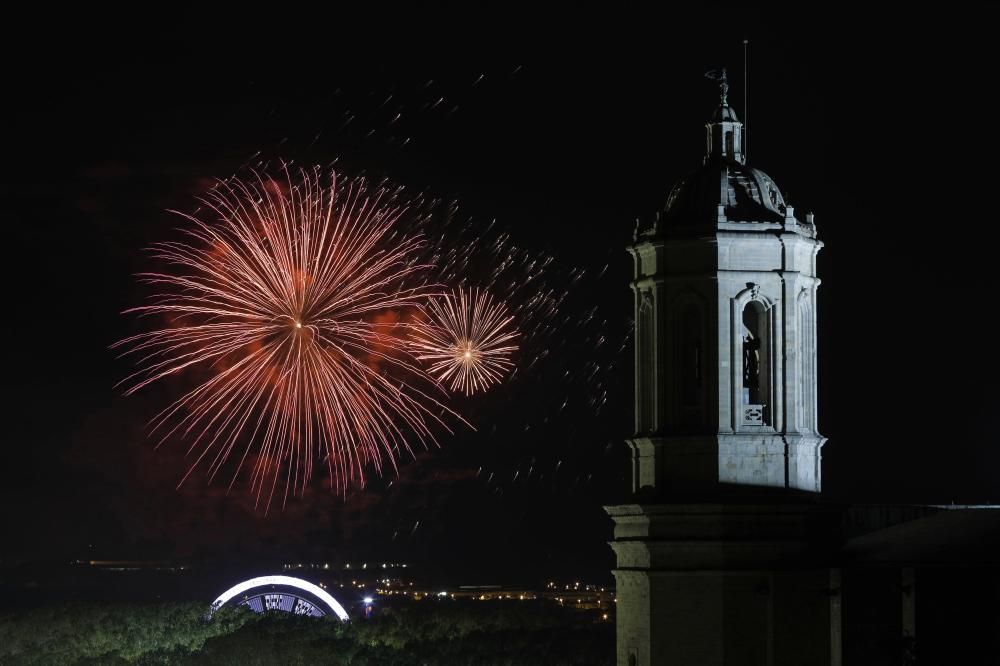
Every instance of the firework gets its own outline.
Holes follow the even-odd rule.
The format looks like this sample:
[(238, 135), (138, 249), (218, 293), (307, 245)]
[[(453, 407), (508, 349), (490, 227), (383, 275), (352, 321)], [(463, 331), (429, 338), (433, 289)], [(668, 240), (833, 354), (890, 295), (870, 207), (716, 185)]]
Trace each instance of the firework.
[(500, 381), (505, 374), (515, 366), (509, 357), (517, 348), (512, 342), (517, 336), (512, 327), (513, 316), (508, 316), (502, 302), (494, 301), (486, 291), (461, 289), (454, 293), (441, 295), (429, 300), (424, 309), (426, 321), (415, 329), (412, 341), (418, 359), (430, 362), (429, 370), (443, 383), (447, 383), (453, 391), (460, 391), (470, 395)]
[(211, 219), (179, 213), (187, 222), (184, 241), (155, 244), (152, 254), (168, 266), (162, 273), (141, 273), (140, 279), (158, 289), (149, 304), (126, 311), (168, 320), (166, 327), (132, 336), (114, 345), (137, 357), (139, 370), (125, 380), (127, 395), (175, 373), (200, 375), (196, 386), (152, 419), (151, 428), (163, 441), (176, 434), (190, 438), (189, 454), (196, 457), (181, 482), (200, 464), (207, 464), (211, 481), (227, 461), (237, 462), (230, 489), (244, 469), (249, 469), (251, 489), (269, 506), (281, 477), (286, 491), (306, 488), (316, 462), (326, 467), (333, 487), (343, 493), (351, 481), (364, 482), (365, 469), (395, 467), (401, 451), (411, 452), (410, 440), (434, 443), (433, 431), (451, 411), (433, 397), (435, 383), (408, 353), (405, 318), (436, 289), (419, 276), (426, 267), (416, 260), (424, 241), (397, 233), (398, 222), (409, 211), (395, 191), (370, 187), (363, 181), (327, 176), (318, 168), (293, 175), (285, 168), (280, 181), (260, 174), (221, 182), (200, 200)]

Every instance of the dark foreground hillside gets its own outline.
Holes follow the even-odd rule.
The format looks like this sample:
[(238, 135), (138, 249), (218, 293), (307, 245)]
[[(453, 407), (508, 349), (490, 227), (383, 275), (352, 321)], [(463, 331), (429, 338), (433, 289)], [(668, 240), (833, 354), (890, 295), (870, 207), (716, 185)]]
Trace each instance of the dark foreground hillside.
[(372, 618), (343, 623), (330, 618), (315, 619), (276, 613), (260, 616), (244, 610), (222, 611), (210, 622), (204, 621), (205, 604), (124, 605), (65, 604), (0, 615), (0, 665), (127, 664), (229, 664), (248, 666), (268, 664), (475, 665), (604, 665), (613, 663), (615, 642), (613, 622), (594, 622), (580, 613), (541, 603), (492, 603), (452, 601), (421, 603), (379, 610)]

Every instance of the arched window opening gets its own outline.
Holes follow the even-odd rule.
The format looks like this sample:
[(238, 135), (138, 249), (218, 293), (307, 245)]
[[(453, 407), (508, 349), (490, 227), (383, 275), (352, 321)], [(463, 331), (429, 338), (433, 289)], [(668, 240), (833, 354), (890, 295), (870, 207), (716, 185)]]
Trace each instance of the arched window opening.
[(799, 298), (798, 312), (799, 316), (799, 336), (800, 340), (798, 376), (800, 385), (798, 394), (799, 416), (799, 428), (811, 429), (815, 428), (814, 403), (815, 361), (813, 343), (815, 333), (814, 331), (811, 304), (809, 298), (804, 295)]
[(640, 433), (651, 432), (657, 427), (654, 416), (656, 400), (656, 391), (654, 380), (656, 370), (655, 325), (655, 315), (652, 298), (649, 292), (643, 292), (638, 303), (637, 342), (638, 363), (637, 368), (637, 384), (638, 398), (636, 402), (636, 431)]
[(770, 407), (769, 403), (770, 383), (770, 366), (769, 349), (770, 335), (767, 310), (761, 302), (755, 300), (748, 303), (743, 310), (742, 319), (742, 409), (744, 425), (770, 425)]
[(726, 153), (727, 157), (731, 158), (735, 158), (735, 149), (734, 132), (731, 130), (725, 132), (725, 139)]
[(680, 382), (680, 426), (687, 428), (697, 427), (704, 423), (704, 359), (703, 330), (700, 311), (693, 305), (689, 305), (682, 312), (679, 324), (678, 364), (677, 365)]

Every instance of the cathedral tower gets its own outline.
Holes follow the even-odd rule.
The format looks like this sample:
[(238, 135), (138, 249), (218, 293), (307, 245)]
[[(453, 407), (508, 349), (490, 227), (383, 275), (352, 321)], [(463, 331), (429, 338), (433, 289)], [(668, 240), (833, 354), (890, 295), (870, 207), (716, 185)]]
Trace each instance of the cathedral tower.
[(716, 483), (784, 487), (820, 492), (821, 448), (825, 440), (818, 432), (816, 398), (816, 257), (821, 248), (812, 214), (800, 221), (770, 176), (745, 164), (743, 126), (728, 103), (723, 69), (720, 104), (706, 125), (706, 148), (702, 167), (675, 185), (664, 208), (650, 227), (637, 230), (630, 252), (634, 260), (635, 338), (635, 437), (629, 441), (633, 452), (633, 491), (651, 494), (709, 487)]
[(632, 503), (606, 507), (614, 526), (618, 666), (676, 664), (789, 666), (806, 663), (840, 665), (840, 571), (830, 567), (825, 542), (838, 515), (819, 501), (822, 437), (817, 430), (816, 371), (816, 257), (821, 248), (812, 214), (799, 219), (770, 176), (747, 165), (743, 127), (729, 103), (723, 70), (720, 104), (706, 125), (705, 155), (701, 168), (675, 185), (664, 208), (648, 228), (637, 228), (630, 252), (634, 260), (635, 354), (635, 433), (632, 439)]

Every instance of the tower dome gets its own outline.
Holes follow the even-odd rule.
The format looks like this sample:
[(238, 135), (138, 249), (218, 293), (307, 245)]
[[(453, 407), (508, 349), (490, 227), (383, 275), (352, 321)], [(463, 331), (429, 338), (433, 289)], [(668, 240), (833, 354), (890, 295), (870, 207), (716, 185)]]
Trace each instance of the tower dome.
[(682, 235), (689, 233), (701, 233), (707, 228), (754, 231), (785, 229), (814, 239), (816, 233), (809, 215), (804, 223), (795, 218), (794, 209), (788, 206), (780, 189), (769, 175), (746, 164), (744, 128), (735, 111), (727, 102), (728, 86), (725, 70), (715, 77), (720, 83), (720, 102), (706, 125), (706, 150), (701, 168), (675, 183), (654, 229), (646, 232)]
[(663, 221), (680, 225), (722, 221), (742, 222), (783, 223), (789, 211), (783, 196), (773, 179), (761, 170), (752, 168), (740, 162), (720, 159), (708, 161), (701, 169), (675, 183), (663, 211)]

